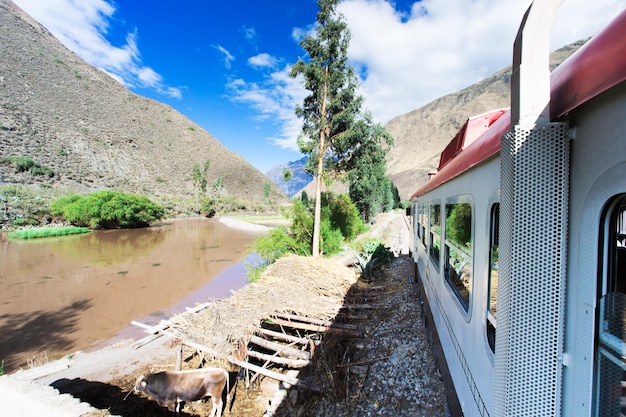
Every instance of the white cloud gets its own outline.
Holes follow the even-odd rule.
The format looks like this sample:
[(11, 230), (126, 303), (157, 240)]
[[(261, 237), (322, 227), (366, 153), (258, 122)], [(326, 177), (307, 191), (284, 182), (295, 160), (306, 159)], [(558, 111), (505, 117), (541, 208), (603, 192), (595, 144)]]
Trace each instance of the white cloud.
[[(386, 0), (346, 0), (340, 4), (340, 10), (344, 15), (352, 34), (349, 57), (359, 74), (365, 74), (361, 82), (361, 90), (366, 99), (366, 107), (370, 109), (377, 120), (384, 123), (394, 117), (420, 107), (441, 96), (466, 87), (511, 64), (513, 42), (523, 15), (531, 1), (505, 0), (425, 0), (415, 3), (409, 15), (402, 15)], [(553, 49), (594, 34), (626, 6), (626, 0), (611, 0), (592, 2), (581, 0), (564, 1), (556, 22), (551, 43)]]
[(298, 151), (297, 138), (301, 130), (301, 121), (295, 115), (294, 111), (296, 104), (301, 104), (307, 92), (302, 86), (302, 80), (298, 78), (294, 79), (289, 76), (290, 66), (286, 66), (279, 71), (274, 72), (259, 83), (249, 82), (242, 79), (233, 80), (227, 86), (231, 93), (231, 99), (236, 102), (244, 103), (254, 109), (258, 113), (257, 121), (270, 121), (278, 125), (278, 131), (276, 135), (267, 139), (272, 143), (282, 148), (291, 150)]
[(248, 60), (248, 64), (256, 68), (271, 68), (275, 67), (278, 61), (276, 58), (266, 53), (262, 53), (251, 57)]
[(125, 44), (121, 46), (114, 46), (106, 38), (109, 22), (116, 10), (114, 5), (105, 0), (13, 0), (16, 4), (43, 25), (69, 49), (91, 64), (99, 68), (127, 87), (137, 87), (150, 88), (162, 94), (178, 98), (182, 97), (180, 89), (164, 85), (162, 76), (142, 62), (141, 55), (137, 44), (138, 34), (137, 30), (127, 34)]
[(250, 42), (254, 43), (256, 39), (256, 30), (253, 26), (249, 28), (244, 25), (240, 29), (243, 34), (245, 39)]
[(227, 49), (220, 45), (213, 45), (214, 48), (220, 52), (223, 56), (223, 60), (225, 68), (230, 69), (231, 69), (232, 65), (232, 61), (234, 61), (234, 57)]

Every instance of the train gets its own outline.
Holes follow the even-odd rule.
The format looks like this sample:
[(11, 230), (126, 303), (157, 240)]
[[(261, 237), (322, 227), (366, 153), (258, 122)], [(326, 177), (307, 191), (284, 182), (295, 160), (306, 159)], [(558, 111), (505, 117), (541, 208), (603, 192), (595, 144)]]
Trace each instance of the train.
[(413, 256), (424, 325), (443, 377), (450, 416), (625, 416), (626, 408), (626, 10), (550, 73), (548, 66), (550, 28), (561, 2), (557, 0), (534, 1), (524, 16), (514, 46), (510, 107), (470, 117), (441, 153), (438, 168), (429, 174), (429, 178), (411, 197)]

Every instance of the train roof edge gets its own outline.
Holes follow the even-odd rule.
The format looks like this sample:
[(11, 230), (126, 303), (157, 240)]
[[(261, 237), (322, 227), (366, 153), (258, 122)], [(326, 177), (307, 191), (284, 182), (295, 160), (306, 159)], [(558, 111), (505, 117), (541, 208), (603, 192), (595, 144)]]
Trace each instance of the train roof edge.
[[(626, 10), (624, 10), (607, 26), (561, 64), (551, 74), (551, 100), (550, 107), (552, 120), (558, 119), (588, 101), (620, 83), (626, 80)], [(501, 143), (500, 136), (510, 130), (510, 111), (500, 109), (470, 118), (441, 153), (438, 170), (430, 174), (429, 181), (412, 194), (411, 199), (418, 197), (455, 177), (499, 153)], [(487, 126), (471, 122), (490, 114), (496, 118)]]

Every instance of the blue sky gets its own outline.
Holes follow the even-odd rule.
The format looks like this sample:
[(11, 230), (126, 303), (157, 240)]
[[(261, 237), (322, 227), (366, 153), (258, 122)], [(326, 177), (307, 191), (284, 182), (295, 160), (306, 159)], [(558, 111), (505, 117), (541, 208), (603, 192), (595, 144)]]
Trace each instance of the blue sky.
[[(304, 52), (297, 42), (312, 30), (318, 8), (316, 0), (242, 0), (224, 1), (194, 0), (141, 2), (133, 0), (12, 0), (50, 30), (61, 42), (88, 62), (105, 71), (136, 93), (170, 105), (213, 134), (219, 141), (264, 173), (275, 165), (301, 158), (296, 143), (301, 124), (292, 110), (307, 95), (299, 80), (289, 78), (289, 68)], [(464, 88), (510, 64), (514, 37), (529, 0), (344, 0), (340, 6), (352, 35), (348, 59), (360, 75), (361, 92), (376, 121), (381, 123), (420, 107), (441, 96)], [(551, 42), (553, 49), (594, 34), (626, 7), (626, 0), (565, 0), (555, 24)]]

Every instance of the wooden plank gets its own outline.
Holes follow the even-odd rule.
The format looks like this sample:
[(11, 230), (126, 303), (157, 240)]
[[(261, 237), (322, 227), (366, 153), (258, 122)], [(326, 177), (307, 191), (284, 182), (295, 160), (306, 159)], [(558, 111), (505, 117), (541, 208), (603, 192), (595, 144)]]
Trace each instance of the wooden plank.
[(250, 338), (249, 342), (284, 355), (294, 357), (298, 359), (311, 360), (311, 355), (309, 352), (286, 346), (282, 345), (278, 343), (272, 342), (257, 336), (253, 335)]
[(196, 313), (208, 307), (213, 303), (210, 302), (206, 302), (201, 304), (194, 306), (196, 307), (187, 307), (185, 308), (187, 312), (194, 313)]
[(315, 340), (308, 338), (303, 338), (286, 334), (284, 333), (278, 332), (263, 328), (260, 328), (258, 332), (262, 335), (267, 336), (278, 339), (288, 342), (301, 344), (307, 346), (312, 342), (315, 344), (319, 344), (320, 342), (319, 340)]
[(305, 330), (322, 333), (328, 333), (337, 334), (349, 337), (354, 337), (358, 338), (363, 336), (360, 332), (354, 330), (338, 328), (324, 326), (304, 323), (299, 323), (275, 318), (267, 320), (268, 322), (287, 327), (290, 327)]
[(132, 320), (131, 324), (137, 327), (143, 328), (146, 332), (147, 333), (151, 334), (155, 334), (170, 327), (170, 323), (166, 321), (161, 321), (159, 324), (152, 326), (136, 321)]
[(344, 303), (343, 308), (354, 309), (365, 309), (363, 310), (372, 309), (379, 309), (377, 308), (385, 309), (390, 308), (386, 306), (382, 307), (377, 306), (373, 306), (369, 304), (345, 304)]
[(136, 349), (138, 349), (153, 341), (163, 337), (163, 334), (159, 333), (155, 334), (149, 335), (132, 343), (131, 346), (132, 347)]
[(67, 356), (62, 358), (36, 367), (31, 368), (27, 370), (20, 370), (10, 376), (20, 380), (33, 380), (47, 376), (63, 370), (69, 368), (72, 362)]
[(358, 330), (358, 326), (353, 324), (332, 322), (333, 321), (325, 321), (308, 317), (295, 315), (286, 314), (282, 314), (275, 317), (282, 318), (287, 320), (298, 321), (327, 327), (334, 328), (340, 328), (354, 330)]
[(286, 358), (275, 355), (271, 355), (265, 354), (252, 350), (247, 351), (248, 356), (281, 365), (285, 365), (294, 368), (302, 368), (307, 366), (311, 364), (311, 360), (300, 359), (296, 359)]

